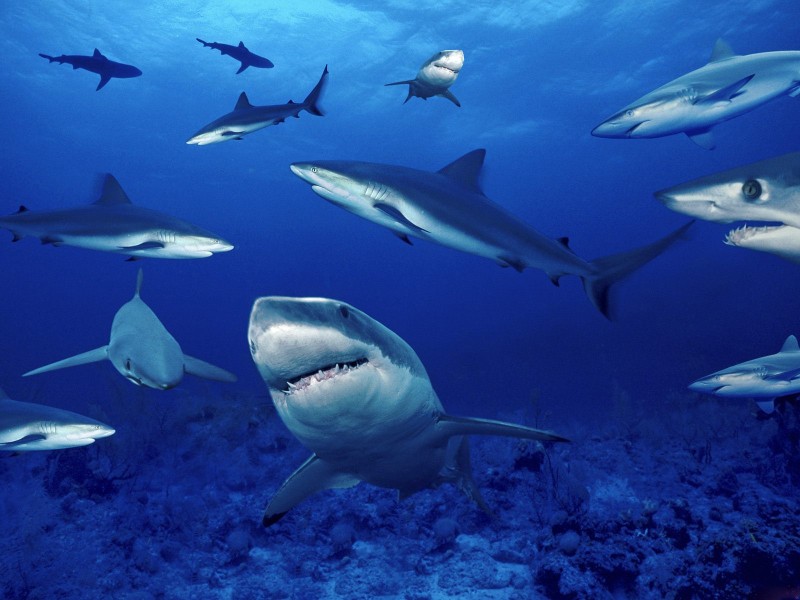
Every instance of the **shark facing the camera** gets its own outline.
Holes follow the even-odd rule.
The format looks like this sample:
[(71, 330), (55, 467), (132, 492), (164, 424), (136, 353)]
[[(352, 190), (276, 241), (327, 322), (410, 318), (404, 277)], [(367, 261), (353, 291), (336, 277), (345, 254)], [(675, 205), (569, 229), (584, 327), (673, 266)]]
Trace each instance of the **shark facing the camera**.
[(302, 103), (296, 103), (290, 100), (287, 104), (277, 105), (255, 106), (250, 103), (246, 93), (242, 92), (235, 106), (233, 111), (204, 126), (200, 130), (187, 140), (187, 144), (201, 146), (233, 140), (242, 140), (243, 136), (273, 125), (281, 124), (289, 117), (299, 118), (300, 112), (305, 111), (317, 116), (324, 116), (318, 104), (328, 76), (327, 64), (318, 82)]
[(102, 191), (99, 199), (91, 205), (51, 211), (31, 211), (22, 205), (16, 213), (0, 218), (0, 226), (12, 232), (14, 243), (27, 236), (39, 238), (43, 244), (58, 246), (64, 245), (129, 255), (131, 260), (147, 257), (152, 258), (186, 259), (208, 257), (215, 253), (229, 251), (234, 247), (219, 236), (185, 221), (157, 211), (133, 205), (115, 178), (108, 173), (104, 179)]
[(422, 65), (415, 79), (401, 81), (385, 84), (385, 86), (408, 85), (409, 89), (404, 104), (412, 97), (418, 97), (424, 100), (431, 97), (440, 96), (449, 100), (460, 108), (461, 104), (448, 88), (456, 81), (464, 62), (464, 54), (462, 50), (443, 50), (434, 55)]
[(46, 59), (51, 63), (56, 62), (60, 64), (70, 64), (73, 69), (83, 69), (100, 75), (100, 80), (96, 88), (96, 92), (100, 90), (109, 82), (111, 78), (134, 78), (142, 75), (142, 71), (134, 66), (110, 60), (95, 48), (92, 56), (80, 55), (67, 55), (53, 56), (40, 53), (39, 56)]
[(392, 331), (347, 303), (323, 298), (262, 297), (255, 301), (250, 317), (248, 336), (251, 354), (284, 424), (312, 454), (282, 485), (266, 508), (262, 524), (270, 526), (307, 497), (326, 489), (350, 487), (362, 482), (397, 490), (401, 499), (439, 483), (454, 482), (483, 509), (489, 510), (471, 476), (468, 435), (493, 435), (559, 443), (567, 439), (553, 433), (505, 422), (475, 418), (456, 417), (446, 414), (421, 362), (412, 348)]
[(725, 240), (725, 244), (771, 253), (793, 262), (800, 262), (800, 152), (794, 152), (749, 164), (699, 178), (656, 192), (655, 197), (673, 211), (704, 220), (721, 223), (730, 223), (735, 221), (764, 222), (770, 225), (746, 225), (729, 232)]
[(392, 230), (396, 235), (409, 244), (412, 236), (490, 259), (505, 267), (511, 267), (520, 272), (527, 268), (542, 269), (555, 285), (563, 275), (575, 275), (581, 278), (588, 297), (603, 315), (610, 319), (609, 291), (612, 286), (660, 254), (682, 236), (691, 223), (685, 225), (663, 238), (643, 247), (590, 261), (581, 258), (569, 247), (567, 238), (551, 239), (518, 219), (484, 195), (478, 183), (486, 151), (480, 148), (465, 155), (434, 173), (400, 166), (351, 161), (317, 161), (292, 164), (290, 168), (296, 175), (310, 184), (314, 192), (335, 205)]
[(768, 414), (774, 412), (774, 399), (794, 396), (800, 393), (800, 347), (795, 336), (789, 335), (778, 353), (743, 362), (703, 377), (691, 384), (688, 388), (694, 391), (726, 398), (753, 398), (761, 410)]
[(706, 65), (666, 84), (638, 99), (607, 119), (592, 131), (593, 136), (609, 138), (653, 138), (683, 133), (703, 148), (712, 149), (715, 145), (711, 129), (718, 124), (741, 115), (784, 95), (795, 97), (800, 93), (800, 51), (774, 51), (741, 56), (735, 54), (726, 42), (718, 40)]
[(183, 353), (179, 344), (167, 330), (152, 310), (141, 298), (142, 272), (140, 268), (134, 297), (120, 308), (115, 315), (112, 323), (109, 344), (47, 365), (25, 373), (24, 377), (64, 368), (106, 360), (111, 361), (117, 371), (134, 384), (161, 390), (172, 389), (180, 383), (185, 373), (212, 380), (231, 383), (237, 380), (235, 375), (211, 364)]
[(199, 38), (195, 39), (203, 45), (203, 46), (218, 50), (224, 55), (230, 56), (240, 62), (240, 67), (236, 74), (239, 74), (249, 67), (266, 68), (273, 68), (274, 64), (268, 59), (253, 53), (246, 47), (241, 40), (237, 46), (214, 42), (207, 42)]
[(84, 446), (94, 443), (98, 439), (109, 437), (115, 433), (114, 429), (103, 423), (70, 411), (44, 405), (12, 400), (0, 388), (0, 451), (35, 451), (61, 449)]

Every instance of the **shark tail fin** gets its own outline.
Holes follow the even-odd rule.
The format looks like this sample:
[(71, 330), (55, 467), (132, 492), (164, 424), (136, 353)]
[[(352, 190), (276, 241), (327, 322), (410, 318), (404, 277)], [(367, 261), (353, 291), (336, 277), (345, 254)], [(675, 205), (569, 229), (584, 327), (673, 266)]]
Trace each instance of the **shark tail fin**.
[(56, 58), (52, 56), (41, 53), (39, 53), (39, 56), (43, 58), (48, 59), (49, 63), (55, 62), (56, 60)]
[(328, 67), (326, 65), (322, 74), (318, 82), (311, 92), (308, 95), (303, 102), (303, 109), (312, 114), (318, 116), (325, 116), (317, 104), (323, 91), (328, 74)]
[(597, 275), (582, 277), (584, 288), (589, 298), (598, 310), (608, 319), (612, 319), (611, 309), (609, 299), (609, 293), (612, 286), (637, 270), (658, 256), (684, 235), (694, 221), (690, 221), (666, 236), (645, 246), (628, 251), (597, 259), (590, 263), (597, 269)]
[(25, 377), (59, 369), (106, 360), (108, 357), (108, 346), (104, 346), (46, 365), (23, 374), (24, 378)]
[(217, 381), (232, 383), (237, 381), (236, 375), (199, 359), (184, 354), (184, 372), (200, 377)]
[(211, 45), (207, 42), (199, 38), (196, 38), (196, 41), (201, 42), (199, 43), (203, 44), (203, 47), (207, 47)]

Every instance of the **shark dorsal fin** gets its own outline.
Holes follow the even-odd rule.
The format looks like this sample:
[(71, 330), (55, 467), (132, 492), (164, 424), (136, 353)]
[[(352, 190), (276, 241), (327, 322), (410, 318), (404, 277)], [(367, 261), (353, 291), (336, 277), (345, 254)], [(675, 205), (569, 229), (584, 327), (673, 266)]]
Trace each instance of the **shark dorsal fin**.
[(780, 351), (781, 352), (796, 352), (800, 351), (800, 347), (798, 344), (797, 338), (793, 335), (789, 335), (786, 339)]
[(238, 45), (239, 48), (246, 48), (243, 42), (244, 41), (240, 41)]
[(99, 199), (93, 204), (105, 206), (127, 205), (132, 203), (127, 196), (114, 176), (110, 174), (106, 174), (103, 183), (103, 188)]
[(13, 214), (18, 214), (22, 213), (29, 212), (29, 209), (24, 205), (20, 205), (16, 213)]
[(143, 271), (141, 267), (138, 272), (137, 278), (137, 282), (135, 292), (135, 296), (133, 297), (140, 297), (140, 292), (143, 280)]
[(736, 56), (730, 45), (721, 38), (716, 41), (709, 60), (709, 63), (713, 63)]
[(445, 175), (455, 180), (468, 187), (477, 189), (480, 192), (480, 187), (478, 182), (485, 157), (486, 149), (476, 149), (466, 154), (439, 170), (438, 173)]
[(253, 108), (245, 92), (242, 92), (239, 97), (235, 106), (234, 110), (238, 110), (242, 109)]
[(96, 48), (95, 48), (92, 56), (95, 58), (104, 58), (104, 55)]

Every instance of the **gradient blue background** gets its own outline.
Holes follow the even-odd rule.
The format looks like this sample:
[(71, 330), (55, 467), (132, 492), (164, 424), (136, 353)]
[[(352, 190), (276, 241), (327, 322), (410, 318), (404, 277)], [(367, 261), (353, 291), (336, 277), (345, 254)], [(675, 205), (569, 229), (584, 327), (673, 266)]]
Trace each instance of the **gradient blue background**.
[[(235, 251), (201, 260), (124, 262), (124, 257), (71, 248), (42, 247), (34, 239), (0, 245), (3, 311), (0, 320), (0, 383), (12, 397), (72, 408), (121, 400), (111, 390), (136, 393), (108, 364), (89, 365), (22, 380), (22, 372), (106, 343), (114, 312), (132, 296), (138, 266), (145, 268), (143, 297), (187, 352), (238, 373), (240, 382), (231, 388), (186, 377), (182, 386), (191, 393), (265, 393), (246, 346), (246, 325), (253, 299), (268, 294), (326, 296), (349, 301), (403, 336), (419, 353), (446, 407), (452, 412), (487, 416), (527, 404), (533, 390), (539, 390), (560, 424), (588, 425), (611, 414), (614, 390), (625, 389), (641, 404), (663, 404), (697, 377), (742, 360), (776, 351), (788, 333), (797, 333), (800, 266), (721, 244), (728, 226), (697, 222), (689, 237), (617, 289), (618, 321), (609, 324), (591, 307), (576, 278), (565, 278), (558, 290), (538, 271), (517, 274), (483, 259), (419, 241), (409, 248), (386, 230), (326, 203), (288, 170), (289, 162), (313, 159), (357, 159), (435, 170), (476, 147), (488, 149), (483, 184), (486, 194), (547, 235), (570, 237), (572, 248), (587, 259), (645, 244), (687, 221), (654, 201), (653, 191), (694, 177), (795, 150), (800, 136), (800, 104), (786, 97), (715, 129), (719, 148), (709, 153), (682, 136), (648, 140), (609, 140), (590, 137), (590, 130), (617, 109), (667, 81), (704, 64), (717, 37), (724, 37), (739, 54), (798, 48), (796, 0), (600, 3), (577, 0), (507, 4), (444, 1), (430, 7), (414, 2), (158, 2), (31, 2), (0, 7), (0, 45), (5, 67), (0, 104), (3, 134), (0, 211), (11, 213), (22, 203), (33, 211), (78, 205), (96, 200), (99, 173), (112, 172), (135, 203), (186, 218), (234, 242)], [(331, 75), (321, 103), (326, 117), (302, 116), (234, 142), (208, 147), (187, 146), (184, 141), (202, 125), (231, 110), (243, 89), (255, 105), (301, 101), (327, 64)], [(382, 84), (412, 77), (430, 55), (444, 48), (463, 48), (466, 63), (453, 90), (463, 109), (439, 98), (403, 102), (405, 90)], [(46, 62), (38, 54), (90, 54), (96, 46), (110, 58), (140, 67), (142, 78), (112, 81), (97, 93), (97, 75)], [(234, 75), (239, 63), (201, 46), (194, 38), (236, 44), (240, 40), (277, 66)], [(171, 393), (144, 390), (156, 402), (171, 402)]]

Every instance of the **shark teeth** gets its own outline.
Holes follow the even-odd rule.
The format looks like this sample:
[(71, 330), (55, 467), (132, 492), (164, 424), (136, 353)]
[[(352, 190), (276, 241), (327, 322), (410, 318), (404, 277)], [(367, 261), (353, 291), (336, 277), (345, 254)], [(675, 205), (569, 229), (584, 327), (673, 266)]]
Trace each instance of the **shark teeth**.
[(724, 243), (733, 246), (738, 246), (743, 242), (759, 234), (778, 228), (774, 226), (749, 226), (745, 224), (741, 227), (735, 229), (729, 232), (726, 236)]
[(286, 387), (282, 392), (288, 395), (307, 388), (315, 383), (331, 379), (338, 375), (352, 371), (369, 362), (367, 358), (361, 358), (352, 361), (332, 364), (319, 369), (293, 378), (286, 381)]

